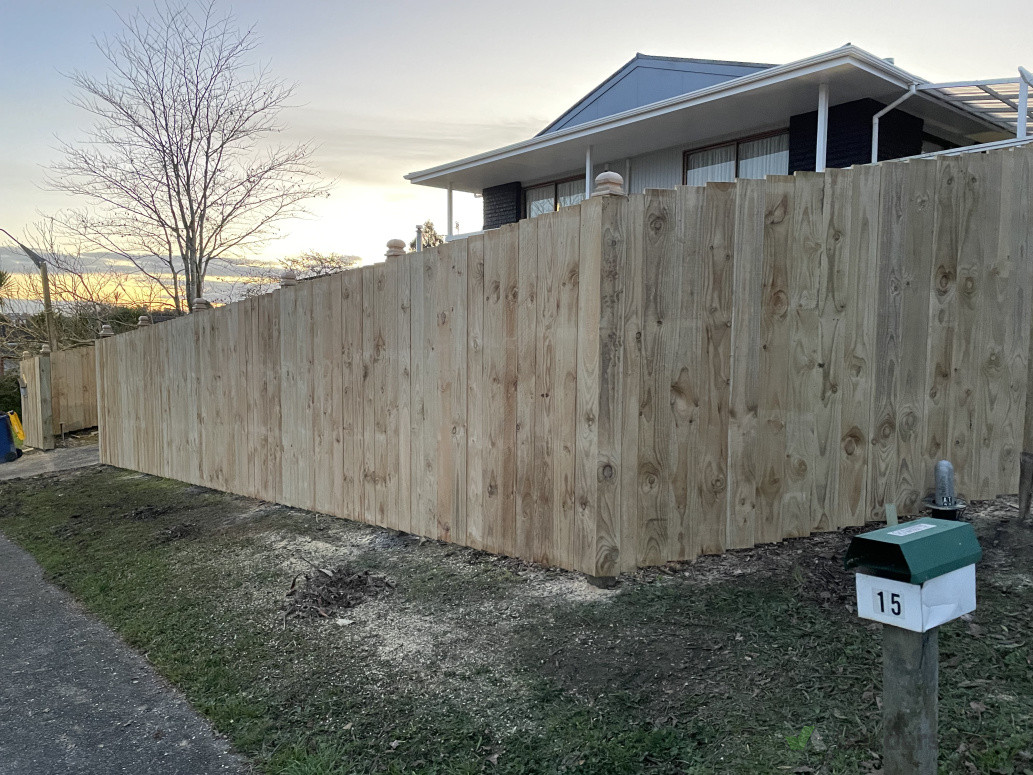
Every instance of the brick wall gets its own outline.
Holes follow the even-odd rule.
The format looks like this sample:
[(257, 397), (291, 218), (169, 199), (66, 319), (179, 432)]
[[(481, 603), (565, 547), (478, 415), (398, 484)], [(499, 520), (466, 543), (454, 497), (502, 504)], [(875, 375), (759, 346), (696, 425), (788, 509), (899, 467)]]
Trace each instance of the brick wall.
[(483, 213), (483, 229), (491, 229), (519, 221), (521, 216), (521, 206), (522, 188), (520, 182), (513, 182), (484, 189), (482, 193)]
[[(870, 163), (872, 116), (886, 105), (868, 98), (831, 107), (829, 111), (828, 141), (826, 167), (839, 168)], [(923, 120), (898, 110), (894, 110), (880, 118), (879, 161), (893, 159), (922, 153)], [(789, 141), (790, 147), (789, 172), (814, 170), (817, 132), (817, 111), (791, 117)]]

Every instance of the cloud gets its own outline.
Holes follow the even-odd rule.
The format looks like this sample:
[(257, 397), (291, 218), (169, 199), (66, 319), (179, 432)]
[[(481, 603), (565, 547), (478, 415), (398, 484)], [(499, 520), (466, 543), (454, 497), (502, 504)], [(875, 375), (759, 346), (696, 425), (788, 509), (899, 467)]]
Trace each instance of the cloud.
[(410, 185), (402, 178), (407, 173), (520, 141), (534, 134), (545, 123), (539, 118), (474, 122), (424, 121), (417, 117), (370, 115), (322, 109), (308, 109), (293, 121), (290, 129), (284, 132), (285, 139), (295, 142), (310, 140), (317, 145), (313, 160), (325, 175), (343, 183), (392, 187)]

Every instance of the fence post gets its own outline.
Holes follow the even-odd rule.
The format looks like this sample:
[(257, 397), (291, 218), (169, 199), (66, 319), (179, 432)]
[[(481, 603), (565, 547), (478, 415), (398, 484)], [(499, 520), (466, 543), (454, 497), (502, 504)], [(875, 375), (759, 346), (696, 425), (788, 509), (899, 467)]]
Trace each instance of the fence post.
[(623, 231), (616, 225), (624, 210), (624, 180), (618, 173), (607, 171), (596, 176), (590, 200), (581, 207), (581, 245), (579, 263), (577, 411), (577, 445), (575, 473), (576, 524), (574, 538), (575, 561), (591, 584), (605, 588), (613, 585), (621, 569), (619, 516), (620, 508), (622, 402), (620, 393), (623, 317), (615, 306), (623, 296), (618, 285), (623, 279)]
[(202, 297), (198, 297), (194, 299), (193, 312), (205, 311), (209, 310), (213, 307), (210, 302)]
[(50, 345), (42, 345), (40, 356), (37, 360), (38, 368), (39, 404), (43, 450), (51, 450), (55, 448), (54, 424), (52, 389), (52, 373), (51, 350)]
[(150, 326), (152, 323), (151, 319), (145, 315), (139, 316), (137, 325), (140, 327)]

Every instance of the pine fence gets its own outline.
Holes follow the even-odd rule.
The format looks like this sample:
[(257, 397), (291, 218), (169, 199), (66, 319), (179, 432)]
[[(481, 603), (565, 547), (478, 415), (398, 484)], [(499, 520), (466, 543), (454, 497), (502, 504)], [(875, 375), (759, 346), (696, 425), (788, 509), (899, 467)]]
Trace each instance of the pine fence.
[(594, 197), (582, 204), (418, 253), (390, 256), (386, 262), (307, 281), (262, 296), (104, 340), (97, 346), (102, 462), (599, 575), (879, 520), (886, 502), (915, 513), (938, 458), (954, 462), (960, 491), (972, 499), (1016, 491), (1030, 328), (1033, 150), (1011, 149), (678, 189)]
[(98, 426), (98, 402), (94, 346), (85, 346), (21, 359), (19, 367), (25, 386), (22, 401), (22, 419), (27, 445), (40, 449), (53, 449), (55, 436)]

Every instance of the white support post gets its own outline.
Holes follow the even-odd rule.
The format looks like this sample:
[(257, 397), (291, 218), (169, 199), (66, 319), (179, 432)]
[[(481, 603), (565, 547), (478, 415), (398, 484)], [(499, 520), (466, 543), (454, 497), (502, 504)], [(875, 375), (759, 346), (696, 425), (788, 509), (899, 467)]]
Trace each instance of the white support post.
[(828, 130), (829, 92), (828, 83), (819, 83), (817, 121), (817, 132), (815, 158), (815, 171), (820, 172), (825, 171), (826, 165)]
[(447, 190), (447, 238), (450, 240), (453, 236), (454, 219), (453, 216), (453, 184), (449, 182)]
[(1025, 79), (1020, 74), (1016, 135), (1016, 139), (1025, 139), (1027, 135), (1028, 109), (1028, 99), (1029, 85)]
[(592, 151), (592, 147), (590, 144), (586, 150), (586, 154), (585, 189), (585, 197), (586, 199), (591, 197), (594, 178), (593, 173)]

